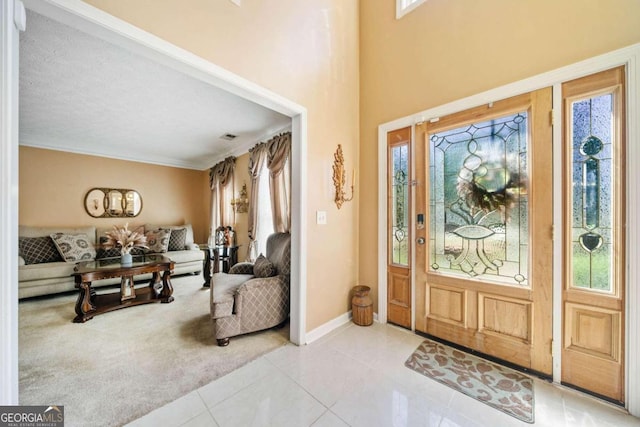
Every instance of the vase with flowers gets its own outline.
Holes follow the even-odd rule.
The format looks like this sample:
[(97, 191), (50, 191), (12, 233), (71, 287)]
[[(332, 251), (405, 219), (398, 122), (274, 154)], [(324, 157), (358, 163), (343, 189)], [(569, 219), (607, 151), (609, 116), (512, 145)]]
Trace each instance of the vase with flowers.
[(135, 248), (148, 248), (146, 237), (143, 232), (139, 231), (140, 228), (133, 230), (128, 230), (128, 223), (123, 226), (113, 226), (112, 230), (105, 232), (107, 239), (103, 246), (106, 248), (116, 248), (120, 249), (121, 255), (121, 265), (124, 267), (128, 267), (132, 265), (132, 257), (131, 250)]

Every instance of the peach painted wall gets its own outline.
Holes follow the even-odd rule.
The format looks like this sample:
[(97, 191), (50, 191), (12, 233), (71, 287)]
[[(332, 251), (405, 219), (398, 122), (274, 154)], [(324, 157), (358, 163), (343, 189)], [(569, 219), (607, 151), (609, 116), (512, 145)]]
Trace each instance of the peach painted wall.
[[(175, 224), (192, 223), (194, 230), (194, 236), (197, 242), (206, 242), (208, 223), (206, 208), (208, 201), (202, 198), (202, 175), (208, 172), (161, 166), (29, 147), (19, 147), (19, 221), (20, 225), (45, 226), (75, 226), (94, 225), (100, 228), (107, 228), (115, 224), (125, 224), (138, 225), (146, 223), (161, 224)], [(84, 208), (84, 198), (88, 190), (93, 187), (128, 188), (139, 192), (143, 201), (143, 209), (137, 218), (94, 218), (88, 215)]]
[[(347, 312), (350, 308), (350, 290), (358, 281), (358, 197), (338, 210), (332, 201), (331, 170), (333, 156), (338, 144), (342, 144), (348, 168), (358, 167), (359, 133), (359, 69), (358, 0), (244, 0), (240, 7), (226, 0), (191, 0), (187, 2), (171, 0), (86, 0), (92, 5), (269, 89), (308, 108), (308, 186), (303, 190), (308, 198), (307, 229), (308, 246), (302, 249), (307, 253), (307, 330), (311, 330)], [(328, 225), (315, 225), (316, 210), (327, 211)]]
[(377, 285), (377, 207), (380, 202), (377, 192), (378, 169), (377, 162), (377, 127), (381, 124), (557, 68), (610, 51), (640, 42), (640, 3), (636, 0), (483, 0), (429, 0), (401, 19), (395, 20), (395, 0), (362, 0), (360, 4), (360, 63), (361, 75), (360, 160), (361, 182), (373, 183), (363, 188), (360, 199), (359, 265), (361, 282)]

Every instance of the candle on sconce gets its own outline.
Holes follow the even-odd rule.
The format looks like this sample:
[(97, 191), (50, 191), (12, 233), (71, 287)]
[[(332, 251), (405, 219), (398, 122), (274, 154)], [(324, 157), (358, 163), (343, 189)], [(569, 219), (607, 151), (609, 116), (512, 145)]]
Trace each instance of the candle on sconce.
[(352, 181), (351, 186), (354, 187), (355, 185), (356, 176), (356, 172), (355, 167), (352, 171)]

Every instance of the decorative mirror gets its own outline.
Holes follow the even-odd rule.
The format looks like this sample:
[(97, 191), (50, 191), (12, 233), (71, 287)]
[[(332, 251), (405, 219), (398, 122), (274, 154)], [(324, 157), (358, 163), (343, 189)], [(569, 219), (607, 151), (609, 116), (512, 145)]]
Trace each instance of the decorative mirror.
[(96, 218), (105, 217), (133, 217), (138, 216), (142, 209), (142, 199), (140, 195), (137, 191), (129, 189), (93, 188), (87, 192), (85, 199), (85, 209), (89, 215)]

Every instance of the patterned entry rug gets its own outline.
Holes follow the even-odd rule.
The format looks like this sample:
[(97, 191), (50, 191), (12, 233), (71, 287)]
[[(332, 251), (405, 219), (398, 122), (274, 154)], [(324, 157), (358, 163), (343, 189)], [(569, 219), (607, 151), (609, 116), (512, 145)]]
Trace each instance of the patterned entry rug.
[(434, 341), (426, 339), (405, 362), (405, 366), (419, 373), (424, 375), (525, 422), (534, 423), (534, 397), (533, 382), (531, 378), (521, 373), (485, 360)]

